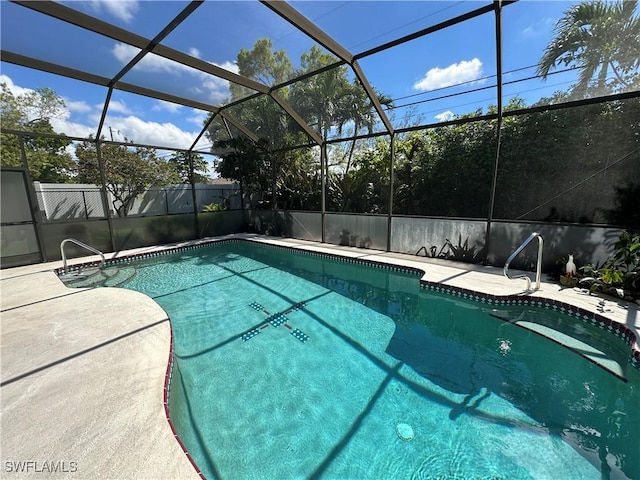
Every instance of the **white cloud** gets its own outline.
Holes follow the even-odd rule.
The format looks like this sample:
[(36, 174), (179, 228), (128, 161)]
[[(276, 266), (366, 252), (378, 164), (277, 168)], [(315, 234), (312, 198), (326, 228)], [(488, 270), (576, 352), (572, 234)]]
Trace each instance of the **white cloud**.
[(199, 110), (192, 110), (193, 114), (189, 117), (186, 120), (192, 123), (201, 127), (201, 129), (204, 125), (204, 122), (208, 116), (208, 112), (204, 112)]
[(533, 24), (526, 27), (522, 30), (522, 35), (526, 37), (545, 35), (548, 35), (550, 29), (553, 29), (556, 23), (556, 20), (550, 17), (547, 17), (540, 19)]
[(132, 46), (124, 43), (116, 42), (112, 49), (112, 53), (115, 58), (124, 65), (128, 63), (141, 49)]
[(91, 106), (84, 101), (74, 101), (67, 98), (63, 99), (68, 110), (72, 113), (79, 113), (81, 114), (88, 113), (94, 110)]
[(224, 69), (237, 74), (239, 73), (239, 69), (238, 65), (234, 62), (227, 61), (222, 64), (219, 64), (211, 63)]
[[(190, 67), (161, 56), (152, 53), (148, 53), (134, 68), (143, 71), (153, 73), (169, 73), (174, 74), (189, 73), (193, 75), (208, 75)], [(126, 64), (140, 52), (139, 48), (117, 42), (112, 49), (113, 56), (124, 65)], [(227, 62), (217, 66), (233, 71), (237, 72), (237, 66), (231, 62)], [(196, 49), (192, 48), (188, 51), (192, 57), (199, 58), (200, 52)], [(211, 64), (216, 65), (215, 63), (210, 62)]]
[(109, 14), (127, 23), (128, 23), (132, 20), (139, 9), (139, 2), (136, 0), (113, 0), (109, 1), (99, 0), (92, 0), (86, 3), (96, 12), (100, 12), (104, 9)]
[(456, 115), (452, 112), (450, 111), (446, 111), (439, 114), (434, 117), (437, 121), (442, 122), (448, 121), (453, 119)]
[(155, 104), (152, 108), (153, 111), (167, 111), (171, 113), (175, 113), (181, 110), (183, 106), (175, 103), (162, 100), (157, 100)]
[[(114, 140), (122, 140), (126, 138), (137, 143), (156, 145), (178, 148), (189, 148), (202, 129), (202, 120), (206, 117), (206, 113), (193, 110), (194, 116), (188, 120), (197, 123), (196, 131), (186, 131), (171, 123), (161, 123), (144, 120), (131, 114), (131, 110), (124, 102), (112, 100), (110, 106), (102, 134), (109, 138), (109, 126), (114, 133)], [(96, 134), (98, 124), (102, 110), (102, 104), (96, 105), (93, 108), (84, 101), (78, 101), (65, 98), (66, 107), (60, 116), (51, 119), (51, 124), (55, 132), (63, 133), (70, 137), (87, 138)], [(14, 95), (24, 94), (33, 90), (21, 87), (15, 84), (10, 77), (0, 74), (0, 82), (4, 82)], [(82, 123), (69, 120), (72, 112), (85, 114), (86, 121)], [(207, 148), (208, 142), (204, 135), (199, 142), (197, 148)]]
[(10, 92), (15, 96), (26, 94), (34, 91), (33, 89), (25, 88), (15, 85), (12, 79), (4, 74), (0, 74), (0, 83), (4, 83), (7, 87)]
[[(129, 114), (133, 113), (131, 109), (124, 102), (116, 100), (110, 100), (108, 111), (111, 113)], [(102, 109), (102, 105), (100, 105), (100, 109)]]
[(203, 92), (210, 103), (214, 104), (219, 104), (229, 97), (229, 84), (228, 82), (217, 77), (209, 77), (203, 78), (202, 83), (202, 88), (194, 88), (194, 92), (198, 91)]
[[(114, 132), (119, 131), (120, 133), (113, 139), (122, 140), (126, 137), (127, 139), (137, 143), (179, 148), (189, 148), (197, 136), (201, 132), (186, 132), (170, 122), (161, 123), (149, 121), (145, 121), (132, 115), (124, 117), (107, 116), (105, 124), (110, 126)], [(204, 145), (206, 141), (199, 142)]]
[(414, 84), (414, 89), (422, 91), (429, 91), (454, 85), (466, 82), (473, 82), (479, 79), (482, 75), (482, 63), (477, 57), (469, 61), (463, 61), (451, 65), (445, 68), (433, 68), (427, 72), (424, 78)]
[[(159, 73), (179, 76), (186, 73), (196, 80), (196, 84), (191, 86), (185, 85), (186, 89), (200, 98), (204, 97), (206, 101), (217, 104), (229, 97), (229, 82), (223, 79), (151, 53), (146, 55), (134, 68), (138, 70), (150, 73)], [(130, 61), (140, 50), (135, 47), (117, 42), (112, 49), (113, 56), (124, 65)], [(221, 64), (209, 63), (234, 73), (238, 73), (238, 66), (233, 62), (227, 61)], [(201, 53), (196, 49), (192, 48), (189, 50), (191, 55), (198, 58)]]
[[(214, 104), (218, 104), (227, 99), (230, 93), (229, 88), (229, 82), (221, 78), (202, 73), (201, 76), (203, 86), (208, 95), (209, 101)], [(228, 61), (221, 64), (217, 64), (212, 62), (209, 63), (236, 74), (240, 71), (236, 63)]]
[(97, 123), (93, 126), (87, 126), (89, 125), (68, 121), (69, 115), (58, 118), (52, 118), (50, 122), (55, 132), (64, 134), (71, 137), (87, 138), (90, 136), (95, 136), (97, 128)]

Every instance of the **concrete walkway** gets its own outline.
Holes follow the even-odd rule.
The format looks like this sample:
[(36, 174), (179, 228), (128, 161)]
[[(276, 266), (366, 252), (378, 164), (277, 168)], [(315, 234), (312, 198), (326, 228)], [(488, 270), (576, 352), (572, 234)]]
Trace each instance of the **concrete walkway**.
[(57, 263), (2, 270), (0, 343), (1, 367), (1, 469), (0, 478), (149, 479), (189, 479), (199, 478), (174, 436), (165, 415), (163, 400), (164, 379), (170, 350), (170, 325), (166, 314), (154, 301), (142, 294), (122, 289), (70, 289), (65, 287), (51, 270)]
[[(199, 477), (174, 436), (165, 415), (163, 400), (164, 381), (170, 347), (170, 325), (166, 314), (154, 301), (142, 294), (118, 288), (72, 289), (65, 287), (52, 270), (61, 266), (60, 262), (1, 270), (0, 383), (0, 442), (1, 478), (195, 479)], [(421, 257), (308, 242), (301, 240), (237, 235), (257, 241), (421, 268), (426, 272), (423, 279), (496, 295), (522, 294), (526, 281), (505, 279), (500, 269), (461, 264)], [(637, 305), (590, 295), (577, 289), (568, 289), (554, 283), (543, 282), (542, 288), (533, 295), (573, 304), (626, 325), (640, 340), (640, 318)], [(145, 248), (117, 254), (122, 256), (156, 249)], [(97, 258), (89, 257), (69, 262), (82, 263)]]

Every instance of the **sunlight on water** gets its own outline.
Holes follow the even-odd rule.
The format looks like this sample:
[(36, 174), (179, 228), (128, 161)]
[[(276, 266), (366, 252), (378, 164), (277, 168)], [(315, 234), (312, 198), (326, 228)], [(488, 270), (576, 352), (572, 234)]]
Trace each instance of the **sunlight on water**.
[(489, 307), (419, 290), (418, 276), (237, 243), (195, 250), (137, 265), (137, 275), (124, 287), (146, 292), (165, 308), (172, 320), (175, 352), (169, 411), (180, 437), (207, 478), (450, 479), (565, 479), (640, 478), (636, 437), (640, 427), (638, 401), (640, 374), (627, 364), (628, 384), (585, 359), (529, 331), (490, 316)]

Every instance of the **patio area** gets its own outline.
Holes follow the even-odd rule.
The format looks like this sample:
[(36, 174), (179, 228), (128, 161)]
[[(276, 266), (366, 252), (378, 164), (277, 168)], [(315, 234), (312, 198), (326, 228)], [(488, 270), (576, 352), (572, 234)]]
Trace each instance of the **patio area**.
[[(640, 75), (637, 1), (564, 0), (559, 2), (396, 2), (204, 1), (140, 2), (1, 2), (1, 118), (0, 373), (2, 478), (186, 479), (204, 477), (180, 440), (169, 417), (168, 388), (179, 357), (179, 315), (144, 294), (122, 288), (68, 288), (56, 274), (70, 255), (69, 266), (100, 261), (100, 256), (79, 257), (89, 251), (113, 259), (232, 239), (419, 269), (425, 294), (434, 291), (483, 303), (482, 311), (567, 347), (635, 388), (640, 365), (639, 218), (640, 172)], [(555, 283), (573, 261), (576, 277), (618, 289), (621, 299)], [(569, 333), (527, 320), (519, 307), (563, 312)], [(589, 336), (613, 335), (618, 358), (582, 341)], [(529, 292), (526, 280), (505, 278), (505, 263), (514, 276), (544, 272), (540, 288)], [(529, 365), (542, 365), (544, 346), (522, 348), (535, 356)], [(593, 455), (606, 478), (612, 454)], [(236, 451), (215, 447), (229, 453), (232, 476), (238, 476)], [(190, 289), (182, 304), (202, 313)], [(635, 479), (639, 468), (636, 451), (629, 453), (632, 475)], [(481, 328), (469, 330), (470, 345), (479, 343)], [(441, 477), (482, 477), (460, 470)], [(546, 375), (534, 387), (544, 397)], [(573, 369), (562, 375), (582, 384)], [(512, 317), (494, 315), (504, 304)], [(240, 452), (253, 451), (253, 436)], [(628, 365), (623, 362), (625, 341), (629, 348)], [(627, 411), (637, 412), (635, 401), (628, 401)], [(603, 428), (589, 433), (606, 439)], [(211, 371), (227, 372), (215, 361)], [(559, 453), (559, 465), (572, 465)]]
[[(61, 261), (2, 270), (1, 291), (2, 434), (1, 439), (3, 469), (8, 478), (41, 478), (44, 471), (52, 478), (198, 478), (198, 474), (176, 438), (166, 416), (164, 401), (165, 380), (171, 345), (170, 322), (165, 312), (150, 298), (137, 292), (116, 288), (70, 289), (64, 286), (53, 270), (62, 266)], [(419, 268), (426, 272), (422, 280), (491, 295), (519, 295), (525, 285), (524, 280), (508, 280), (500, 269), (359, 248), (332, 246), (302, 240), (251, 235), (233, 235), (222, 238), (238, 238), (294, 248)], [(540, 289), (530, 296), (573, 305), (622, 324), (636, 336), (635, 350), (639, 350), (640, 320), (637, 305), (591, 295), (577, 289), (568, 289), (544, 280)], [(108, 258), (173, 248), (175, 244), (108, 254)], [(96, 256), (72, 260), (70, 265), (96, 260)], [(178, 244), (184, 246), (212, 240), (212, 238)]]
[(166, 419), (163, 401), (163, 391), (171, 338), (170, 324), (166, 314), (155, 302), (141, 294), (123, 289), (68, 289), (51, 270), (62, 262), (2, 270), (2, 319), (1, 338), (2, 380), (1, 451), (5, 478), (43, 478), (43, 471), (47, 478), (197, 478), (197, 474), (176, 440)]

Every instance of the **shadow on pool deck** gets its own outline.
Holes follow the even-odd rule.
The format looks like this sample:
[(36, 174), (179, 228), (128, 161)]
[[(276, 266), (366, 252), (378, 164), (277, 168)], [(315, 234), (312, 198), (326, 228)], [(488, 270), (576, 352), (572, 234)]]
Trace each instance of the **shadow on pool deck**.
[[(74, 462), (75, 471), (68, 478), (199, 478), (175, 437), (164, 415), (163, 390), (171, 333), (165, 312), (150, 298), (135, 292), (110, 288), (72, 291), (63, 285), (52, 270), (61, 266), (60, 262), (1, 270), (1, 399), (2, 403), (0, 443), (3, 463), (32, 461), (41, 467), (43, 461)], [(420, 268), (426, 272), (426, 280), (497, 295), (520, 294), (524, 282), (510, 281), (499, 275), (498, 269), (431, 261), (425, 258), (289, 239), (239, 235), (235, 237), (278, 245), (337, 254)], [(558, 285), (544, 282), (541, 290), (531, 295), (570, 303), (624, 324), (639, 338), (638, 306), (592, 296), (576, 290), (564, 290)], [(483, 398), (475, 395), (460, 405), (442, 397), (434, 400), (450, 403), (454, 417), (464, 411), (471, 414)], [(313, 475), (319, 476), (340, 448), (339, 443)], [(42, 473), (31, 470), (14, 478), (42, 478)], [(149, 247), (106, 256), (111, 257), (155, 250)], [(398, 372), (382, 363), (389, 378), (398, 378)], [(96, 260), (89, 257), (69, 261), (73, 264)], [(425, 390), (408, 380), (399, 378), (411, 388)], [(505, 421), (498, 418), (486, 418), (490, 421)], [(348, 441), (349, 431), (341, 442)]]
[(3, 469), (12, 468), (11, 478), (44, 478), (48, 462), (67, 472), (59, 478), (199, 478), (176, 440), (165, 416), (163, 401), (164, 378), (170, 346), (170, 326), (165, 312), (147, 297), (136, 292), (114, 289), (68, 290), (51, 271), (34, 271), (33, 267), (22, 267), (23, 274), (14, 275), (21, 269), (2, 271), (1, 376), (1, 426), (0, 441)]

